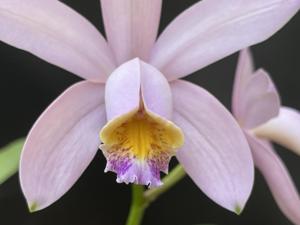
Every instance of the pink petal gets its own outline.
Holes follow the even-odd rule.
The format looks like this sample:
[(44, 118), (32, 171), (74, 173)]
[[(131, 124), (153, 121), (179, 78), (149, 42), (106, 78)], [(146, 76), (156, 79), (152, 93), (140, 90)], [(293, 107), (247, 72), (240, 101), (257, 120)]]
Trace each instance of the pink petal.
[(171, 118), (172, 110), (172, 100), (170, 87), (165, 77), (156, 69), (152, 66), (143, 62), (137, 58), (125, 63), (116, 69), (110, 76), (106, 84), (105, 97), (107, 117), (110, 120), (139, 108), (140, 102), (140, 93), (141, 93), (146, 107), (149, 110), (167, 119)]
[(104, 86), (87, 82), (81, 82), (67, 89), (57, 100), (53, 102), (37, 121), (30, 132), (25, 144), (21, 157), (20, 172), (21, 186), (28, 203), (30, 210), (34, 211), (42, 209), (48, 206), (57, 200), (68, 191), (84, 171), (92, 160), (97, 151), (100, 142), (98, 134), (105, 122), (104, 93)]
[(247, 80), (246, 84), (243, 88), (243, 90), (240, 94), (239, 98), (239, 102), (236, 102), (236, 106), (238, 109), (240, 114), (236, 115), (237, 118), (241, 126), (247, 129), (251, 129), (260, 125), (266, 122), (274, 117), (278, 116), (281, 103), (280, 102), (280, 98), (276, 89), (269, 75), (263, 70), (258, 70), (251, 78)]
[(282, 145), (300, 155), (300, 115), (298, 111), (294, 109), (286, 107), (281, 107), (280, 110), (279, 116), (273, 119), (262, 125), (254, 130), (254, 132), (257, 136), (269, 139), (277, 143)]
[(0, 40), (10, 45), (27, 51), (55, 65), (63, 68), (75, 74), (87, 79), (101, 81), (105, 81), (107, 77), (114, 68), (114, 63), (112, 55), (104, 39), (94, 26), (79, 14), (68, 7), (59, 1), (47, 0), (2, 0), (0, 6)]
[(120, 64), (133, 58), (138, 57), (144, 60), (148, 60), (149, 54), (156, 38), (159, 24), (162, 0), (121, 0), (123, 1), (115, 0), (101, 0), (101, 3), (106, 33), (109, 43), (115, 54), (118, 64)]
[(178, 160), (183, 166), (188, 174), (204, 193), (217, 203), (227, 209), (239, 213), (243, 209), (252, 189), (254, 172), (253, 164), (250, 150), (243, 134), (239, 126), (231, 115), (219, 101), (203, 89), (190, 83), (182, 81), (174, 81), (171, 86), (174, 98), (174, 105), (175, 111), (174, 120), (184, 131), (186, 140), (183, 148), (178, 151), (177, 156)]
[(280, 104), (280, 99), (279, 95), (271, 78), (267, 72), (261, 69), (253, 73), (253, 63), (251, 55), (249, 50), (243, 50), (240, 55), (237, 70), (235, 77), (232, 105), (233, 113), (241, 126), (246, 129), (251, 129), (260, 125), (277, 116), (279, 112)]
[(271, 191), (278, 205), (284, 214), (295, 224), (300, 224), (300, 200), (299, 195), (295, 186), (284, 164), (272, 148), (268, 143), (262, 141), (248, 134), (247, 133), (247, 138), (250, 144), (256, 167), (260, 170), (266, 180)]
[(236, 117), (240, 118), (239, 103), (241, 102), (240, 97), (241, 95), (244, 91), (245, 86), (247, 86), (247, 80), (250, 79), (254, 72), (254, 65), (250, 49), (246, 48), (247, 49), (244, 49), (240, 52), (236, 70), (233, 88), (232, 103), (232, 111), (235, 116)]
[(203, 0), (189, 8), (177, 17), (165, 30), (159, 38), (155, 45), (151, 56), (150, 63), (156, 67), (171, 80), (185, 76), (204, 67), (248, 46), (264, 41), (276, 32), (290, 20), (292, 16), (296, 14), (300, 7), (300, 0), (254, 0), (250, 1), (244, 0)]

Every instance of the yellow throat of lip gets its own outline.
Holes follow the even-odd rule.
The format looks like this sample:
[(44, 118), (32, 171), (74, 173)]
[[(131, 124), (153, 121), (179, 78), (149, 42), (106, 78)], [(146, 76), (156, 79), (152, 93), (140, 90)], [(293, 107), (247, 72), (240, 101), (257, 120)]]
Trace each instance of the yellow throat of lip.
[(100, 132), (100, 138), (105, 146), (107, 154), (126, 154), (128, 157), (140, 160), (145, 160), (155, 158), (160, 158), (159, 155), (174, 155), (177, 149), (183, 145), (184, 137), (180, 128), (170, 121), (164, 119), (157, 115), (142, 108), (137, 111), (130, 112), (112, 120), (106, 124)]

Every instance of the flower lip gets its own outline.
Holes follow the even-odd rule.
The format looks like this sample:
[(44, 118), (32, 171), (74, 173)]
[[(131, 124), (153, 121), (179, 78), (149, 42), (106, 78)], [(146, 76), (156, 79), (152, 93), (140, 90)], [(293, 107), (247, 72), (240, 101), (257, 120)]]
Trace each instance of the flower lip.
[(100, 133), (100, 138), (103, 143), (100, 147), (107, 159), (107, 165), (105, 171), (111, 171), (117, 173), (117, 182), (133, 183), (153, 186), (157, 186), (161, 184), (160, 177), (160, 171), (167, 173), (169, 161), (176, 151), (183, 143), (183, 135), (180, 128), (170, 121), (172, 105), (172, 99), (169, 84), (162, 74), (151, 66), (136, 59), (122, 65), (113, 73), (108, 81), (106, 88), (106, 102), (108, 122), (103, 128)]
[(167, 173), (168, 171), (168, 165), (171, 158), (175, 153), (177, 148), (181, 147), (183, 143), (183, 136), (181, 130), (174, 124), (170, 121), (166, 120), (155, 114), (147, 111), (143, 107), (119, 117), (109, 122), (100, 132), (100, 137), (103, 143), (100, 147), (108, 161), (105, 171), (110, 171), (118, 173), (117, 182), (133, 183), (152, 186), (157, 186), (161, 184), (160, 179), (160, 171)]

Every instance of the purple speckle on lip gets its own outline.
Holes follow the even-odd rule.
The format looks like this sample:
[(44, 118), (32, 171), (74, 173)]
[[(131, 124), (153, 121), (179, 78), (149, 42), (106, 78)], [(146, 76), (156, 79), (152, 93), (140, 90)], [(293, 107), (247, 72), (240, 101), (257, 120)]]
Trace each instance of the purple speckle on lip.
[(132, 164), (132, 160), (128, 158), (120, 158), (118, 159), (112, 159), (107, 161), (107, 165), (105, 171), (105, 172), (109, 171), (116, 172), (118, 174), (122, 174), (126, 173), (126, 172)]
[(162, 183), (160, 179), (160, 172), (168, 173), (168, 166), (170, 159), (172, 156), (169, 151), (156, 151), (153, 149), (152, 153), (149, 153), (147, 158), (143, 160), (137, 159), (130, 149), (122, 148), (119, 146), (114, 146), (107, 148), (104, 144), (99, 147), (103, 152), (107, 160), (107, 164), (105, 170), (105, 172), (111, 171), (117, 173), (117, 182), (120, 183), (124, 182), (125, 184), (132, 183), (143, 185), (146, 185), (150, 187), (155, 187), (161, 185)]

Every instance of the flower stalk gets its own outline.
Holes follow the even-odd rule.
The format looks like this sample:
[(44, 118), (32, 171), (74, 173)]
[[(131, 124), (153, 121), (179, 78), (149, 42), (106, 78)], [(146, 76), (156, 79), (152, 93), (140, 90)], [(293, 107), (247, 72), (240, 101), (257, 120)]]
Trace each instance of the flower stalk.
[(141, 225), (144, 213), (148, 206), (154, 201), (162, 194), (169, 190), (172, 187), (185, 176), (185, 172), (182, 166), (179, 163), (163, 180), (163, 185), (159, 187), (150, 189), (146, 191), (144, 191), (144, 187), (139, 185), (132, 185), (132, 201), (129, 213), (127, 220), (126, 225)]
[(140, 225), (142, 221), (145, 209), (146, 209), (145, 199), (143, 196), (144, 191), (144, 187), (140, 185), (132, 185), (132, 201), (129, 213), (127, 220), (126, 225)]
[(159, 187), (150, 189), (144, 192), (144, 198), (148, 201), (146, 202), (150, 203), (156, 200), (159, 196), (167, 191), (185, 176), (186, 174), (183, 168), (180, 164), (178, 164), (163, 180), (163, 185)]

